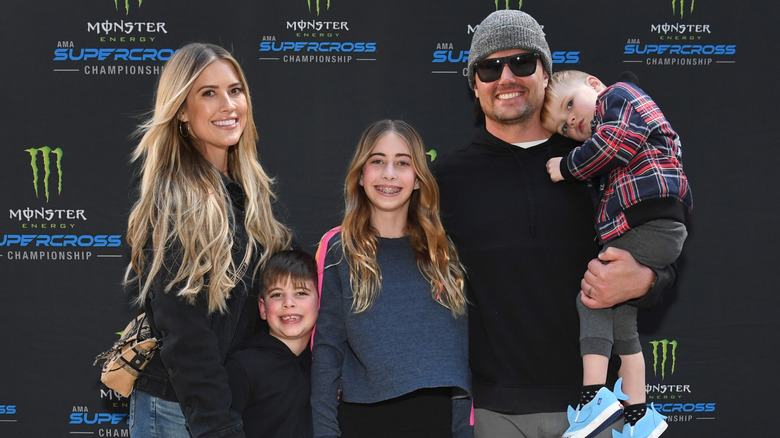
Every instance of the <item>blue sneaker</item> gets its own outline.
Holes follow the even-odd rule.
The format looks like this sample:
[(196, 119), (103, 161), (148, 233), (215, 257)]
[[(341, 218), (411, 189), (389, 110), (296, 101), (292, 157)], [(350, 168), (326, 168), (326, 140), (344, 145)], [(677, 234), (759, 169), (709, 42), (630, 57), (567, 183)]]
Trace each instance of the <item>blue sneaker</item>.
[(618, 379), (614, 387), (614, 391), (610, 391), (606, 387), (602, 387), (597, 393), (592, 401), (583, 406), (579, 406), (576, 410), (569, 405), (567, 415), (570, 426), (562, 436), (564, 438), (590, 438), (596, 435), (610, 424), (622, 413), (623, 409), (622, 405), (619, 400), (626, 400), (629, 398), (621, 390), (622, 379)]
[(624, 427), (621, 434), (614, 430), (612, 432), (613, 438), (657, 438), (665, 431), (668, 425), (664, 420), (666, 417), (656, 411), (652, 402), (644, 416), (632, 427), (628, 422)]

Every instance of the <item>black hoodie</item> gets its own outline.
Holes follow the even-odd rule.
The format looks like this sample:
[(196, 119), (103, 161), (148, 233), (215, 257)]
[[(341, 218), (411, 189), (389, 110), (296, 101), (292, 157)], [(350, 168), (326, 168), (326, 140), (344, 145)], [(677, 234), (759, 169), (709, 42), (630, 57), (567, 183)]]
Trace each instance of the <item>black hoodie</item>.
[(310, 402), (311, 382), (311, 352), (308, 346), (298, 357), (280, 340), (261, 330), (249, 342), (245, 348), (233, 354), (226, 363), (233, 400), (232, 408), (242, 415), (244, 428), (247, 438), (255, 437), (272, 438), (307, 438), (312, 436), (312, 426)]
[[(577, 143), (557, 135), (536, 146), (525, 149), (507, 143), (495, 137), (482, 128), (467, 147), (436, 160), (432, 168), (440, 186), (442, 219), (447, 232), (454, 242), (467, 271), (471, 306), (469, 310), (469, 343), (474, 407), (510, 414), (521, 414), (565, 411), (567, 405), (576, 403), (582, 380), (582, 370), (579, 352), (579, 326), (575, 304), (580, 288), (580, 282), (589, 261), (597, 255), (599, 249), (595, 239), (594, 202), (587, 183), (552, 183), (546, 169), (548, 158), (566, 155)], [(656, 298), (654, 292), (641, 300), (650, 303)], [(667, 276), (659, 277), (659, 283), (669, 284)]]

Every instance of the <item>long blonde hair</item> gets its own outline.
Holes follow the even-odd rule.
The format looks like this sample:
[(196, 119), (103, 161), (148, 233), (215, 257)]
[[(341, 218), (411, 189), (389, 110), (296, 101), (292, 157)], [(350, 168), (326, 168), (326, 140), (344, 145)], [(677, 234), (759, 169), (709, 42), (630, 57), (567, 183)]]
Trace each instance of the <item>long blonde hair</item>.
[[(240, 66), (227, 50), (215, 45), (194, 43), (183, 46), (168, 60), (159, 79), (153, 115), (137, 129), (142, 138), (131, 156), (133, 161), (142, 160), (139, 198), (132, 209), (128, 222), (127, 241), (131, 248), (131, 259), (125, 274), (125, 283), (138, 282), (139, 289), (137, 303), (144, 303), (155, 277), (164, 266), (166, 251), (180, 250), (181, 264), (165, 287), (166, 294), (179, 282), (185, 282), (176, 293), (192, 303), (203, 288), (207, 290), (209, 312), (225, 312), (226, 300), (246, 270), (254, 252), (262, 250), (253, 269), (257, 271), (272, 254), (288, 248), (291, 241), (290, 231), (273, 217), (271, 202), (275, 197), (271, 188), (273, 181), (259, 164), (256, 146), (258, 135), (253, 119), (248, 84)], [(176, 117), (185, 102), (193, 83), (205, 68), (217, 60), (226, 60), (232, 64), (244, 87), (247, 103), (247, 117), (246, 126), (237, 144), (228, 149), (228, 164), (232, 177), (244, 190), (245, 228), (250, 239), (241, 265), (236, 267), (232, 257), (234, 220), (228, 194), (219, 172), (181, 132), (187, 132)], [(145, 260), (144, 249), (151, 241), (151, 261)]]
[(407, 123), (397, 120), (381, 120), (370, 125), (363, 133), (352, 161), (345, 182), (345, 215), (341, 229), (342, 253), (350, 268), (350, 280), (353, 296), (353, 312), (359, 313), (369, 309), (380, 292), (382, 274), (376, 260), (378, 239), (370, 224), (371, 204), (363, 188), (359, 183), (365, 163), (377, 142), (383, 135), (393, 132), (403, 139), (410, 148), (413, 168), (421, 187), (413, 192), (410, 201), (407, 220), (407, 227), (418, 268), (430, 284), (432, 299), (451, 310), (454, 316), (466, 314), (466, 301), (464, 289), (464, 269), (458, 259), (454, 246), (445, 233), (439, 217), (439, 190), (426, 162), (424, 146), (418, 133)]

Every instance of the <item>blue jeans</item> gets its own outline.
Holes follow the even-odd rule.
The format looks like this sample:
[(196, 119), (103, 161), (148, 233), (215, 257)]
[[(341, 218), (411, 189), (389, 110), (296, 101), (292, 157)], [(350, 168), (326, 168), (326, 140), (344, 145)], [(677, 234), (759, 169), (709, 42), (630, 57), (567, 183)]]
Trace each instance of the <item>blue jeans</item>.
[(178, 403), (165, 400), (134, 389), (131, 395), (130, 404), (130, 438), (192, 438), (186, 426), (186, 421), (183, 413)]

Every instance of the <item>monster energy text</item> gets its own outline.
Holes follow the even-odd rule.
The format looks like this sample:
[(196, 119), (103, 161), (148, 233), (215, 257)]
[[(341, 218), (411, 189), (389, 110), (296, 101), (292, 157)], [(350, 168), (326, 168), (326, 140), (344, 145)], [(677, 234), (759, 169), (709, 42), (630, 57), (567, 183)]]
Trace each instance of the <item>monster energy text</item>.
[(101, 36), (98, 41), (102, 43), (117, 43), (115, 42), (124, 43), (147, 43), (145, 42), (153, 43), (157, 37), (151, 36), (126, 36), (122, 35), (120, 36)]
[(651, 32), (661, 34), (671, 34), (669, 33), (678, 34), (700, 34), (705, 33), (710, 34), (711, 32), (709, 24), (682, 24), (678, 23), (672, 24), (665, 23), (663, 24), (655, 24), (651, 25)]
[(107, 20), (102, 22), (87, 23), (87, 31), (99, 34), (103, 33), (107, 35), (111, 33), (121, 33), (130, 34), (134, 32), (143, 33), (168, 33), (165, 27), (167, 23), (163, 22), (134, 22), (121, 20), (117, 22)]
[(9, 210), (9, 215), (10, 219), (17, 219), (19, 222), (23, 220), (27, 222), (34, 221), (71, 220), (88, 220), (85, 216), (85, 210), (61, 209), (48, 209), (44, 208), (34, 209), (28, 207), (24, 209)]
[(690, 385), (686, 384), (646, 384), (646, 392), (660, 395), (662, 396), (656, 396), (655, 399), (666, 398), (679, 398), (681, 393), (690, 394), (691, 390)]
[(287, 29), (291, 29), (297, 31), (304, 31), (308, 30), (313, 31), (327, 31), (344, 30), (349, 31), (348, 22), (343, 21), (341, 22), (319, 21), (313, 20), (309, 21), (305, 20), (298, 20), (300, 21), (286, 22)]

